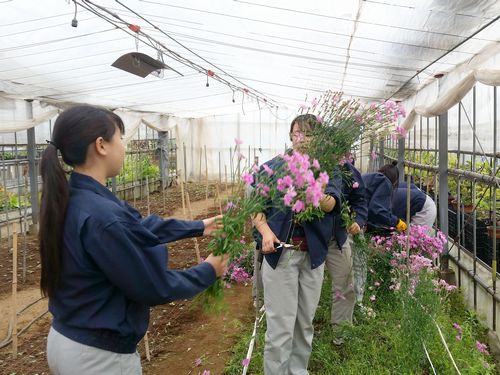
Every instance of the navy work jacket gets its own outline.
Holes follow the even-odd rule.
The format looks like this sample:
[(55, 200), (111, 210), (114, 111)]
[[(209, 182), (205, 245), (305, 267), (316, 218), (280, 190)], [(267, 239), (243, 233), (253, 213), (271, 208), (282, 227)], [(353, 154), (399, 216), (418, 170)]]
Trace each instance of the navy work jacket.
[(362, 177), (365, 184), (365, 195), (368, 207), (368, 223), (369, 229), (381, 228), (388, 229), (395, 227), (398, 221), (398, 217), (392, 213), (392, 202), (393, 188), (389, 179), (383, 174), (379, 172), (364, 174)]
[(209, 263), (202, 263), (188, 270), (168, 270), (168, 251), (165, 243), (188, 237), (203, 235), (204, 227), (203, 221), (165, 220), (153, 215), (143, 219), (139, 213), (125, 202), (119, 200), (104, 186), (89, 176), (72, 172), (70, 180), (70, 197), (64, 228), (61, 280), (53, 298), (49, 300), (49, 309), (53, 316), (53, 328), (63, 335), (79, 343), (118, 353), (135, 353), (137, 344), (144, 335), (148, 327), (150, 306), (166, 303), (173, 300), (189, 298), (204, 290), (216, 280), (215, 271)]

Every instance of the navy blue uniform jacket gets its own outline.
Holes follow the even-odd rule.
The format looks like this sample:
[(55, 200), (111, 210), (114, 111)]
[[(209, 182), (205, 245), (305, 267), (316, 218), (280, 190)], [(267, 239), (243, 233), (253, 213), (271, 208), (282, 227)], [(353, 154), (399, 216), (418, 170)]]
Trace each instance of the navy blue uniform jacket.
[[(407, 183), (401, 182), (398, 188), (394, 193), (392, 211), (395, 215), (401, 218), (406, 218), (407, 200)], [(419, 189), (416, 185), (412, 184), (410, 186), (410, 217), (413, 217), (417, 212), (421, 211), (425, 203), (426, 199), (426, 194)]]
[(209, 263), (202, 263), (188, 270), (180, 271), (167, 269), (168, 255), (165, 243), (192, 236), (202, 235), (204, 228), (203, 221), (164, 220), (157, 216), (152, 216), (142, 219), (140, 214), (126, 203), (117, 199), (107, 188), (90, 177), (73, 172), (70, 181), (70, 197), (64, 228), (61, 281), (55, 295), (49, 302), (49, 309), (53, 316), (53, 328), (65, 336), (79, 343), (119, 353), (135, 353), (137, 344), (146, 332), (149, 321), (149, 307), (178, 299), (189, 298), (202, 291), (216, 280), (215, 271)]
[[(360, 173), (352, 164), (347, 162), (341, 167), (342, 175), (342, 198), (343, 204), (348, 204), (353, 212), (355, 213), (355, 222), (362, 228), (366, 223), (368, 216), (368, 212), (367, 203), (365, 195), (365, 185)], [(348, 236), (346, 229), (346, 225), (340, 215), (334, 215), (334, 238), (337, 242), (340, 249), (346, 241)], [(354, 183), (358, 184), (358, 188), (353, 188)]]
[(368, 222), (369, 228), (379, 228), (381, 227), (387, 229), (391, 227), (395, 227), (398, 221), (398, 217), (394, 215), (391, 211), (393, 188), (389, 179), (382, 173), (377, 172), (365, 174), (362, 177), (365, 184), (365, 192), (368, 208)]
[[(330, 195), (335, 198), (336, 202), (334, 209), (331, 213), (326, 213), (322, 219), (316, 219), (301, 223), (304, 230), (312, 269), (319, 267), (325, 260), (328, 250), (328, 243), (331, 237), (333, 226), (333, 219), (334, 215), (339, 213), (341, 208), (340, 191), (339, 187), (342, 182), (339, 182), (340, 176), (332, 178), (331, 176), (324, 193)], [(281, 242), (288, 242), (292, 234), (293, 216), (292, 210), (288, 207), (284, 207), (283, 202), (278, 202), (263, 212), (266, 216), (269, 227)], [(280, 248), (276, 253), (265, 254), (265, 259), (272, 268), (276, 268), (282, 253)], [(270, 168), (274, 170), (283, 167), (284, 161), (281, 157), (277, 157), (265, 163)], [(254, 234), (259, 250), (262, 246), (262, 239), (259, 232), (255, 230)]]

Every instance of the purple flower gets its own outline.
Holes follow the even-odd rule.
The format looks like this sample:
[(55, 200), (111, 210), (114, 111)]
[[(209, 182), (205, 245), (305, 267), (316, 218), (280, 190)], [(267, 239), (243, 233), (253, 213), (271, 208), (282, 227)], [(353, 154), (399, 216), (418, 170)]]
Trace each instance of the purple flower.
[(346, 300), (346, 298), (340, 291), (336, 291), (335, 295), (335, 299), (338, 300)]
[(456, 323), (453, 323), (453, 328), (454, 328), (460, 333), (462, 333), (462, 329), (460, 325)]
[(225, 211), (229, 211), (229, 210), (237, 207), (236, 204), (235, 204), (231, 201), (227, 203), (224, 209)]

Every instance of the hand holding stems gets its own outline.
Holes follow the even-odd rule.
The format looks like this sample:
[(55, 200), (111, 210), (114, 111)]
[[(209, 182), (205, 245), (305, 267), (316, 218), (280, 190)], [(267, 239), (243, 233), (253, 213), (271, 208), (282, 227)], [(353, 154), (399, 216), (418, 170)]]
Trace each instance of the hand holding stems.
[(213, 217), (209, 218), (203, 220), (204, 228), (203, 235), (205, 236), (209, 235), (213, 235), (214, 232), (223, 228), (223, 223), (222, 221), (223, 215), (218, 215)]
[(281, 242), (272, 231), (267, 223), (266, 217), (263, 213), (259, 213), (254, 216), (252, 220), (255, 227), (260, 233), (262, 236), (262, 247), (261, 252), (264, 254), (275, 252), (277, 251), (274, 245), (276, 243), (281, 243)]
[(361, 232), (361, 229), (358, 223), (357, 222), (353, 222), (347, 229), (348, 233), (354, 235), (355, 235)]
[(217, 256), (210, 254), (204, 261), (208, 263), (213, 267), (217, 277), (221, 277), (226, 273), (228, 265), (229, 258), (229, 254), (225, 254)]

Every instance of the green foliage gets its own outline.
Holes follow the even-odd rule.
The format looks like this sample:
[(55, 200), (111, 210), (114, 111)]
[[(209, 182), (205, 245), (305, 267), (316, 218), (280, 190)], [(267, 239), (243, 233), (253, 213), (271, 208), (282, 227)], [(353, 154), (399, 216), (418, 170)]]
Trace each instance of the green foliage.
[(151, 155), (147, 154), (138, 155), (134, 155), (126, 154), (124, 164), (120, 173), (117, 177), (117, 183), (122, 184), (129, 183), (135, 181), (141, 181), (148, 177), (149, 179), (158, 178), (160, 174), (159, 166), (158, 166), (153, 163)]
[[(344, 344), (340, 347), (333, 345), (332, 341), (335, 336), (330, 324), (331, 294), (331, 285), (327, 274), (324, 282), (320, 301), (314, 320), (315, 332), (312, 354), (309, 365), (310, 375), (343, 374), (347, 375), (396, 374), (413, 374), (418, 375), (432, 373), (423, 345), (424, 343), (434, 366), (438, 374), (452, 374), (456, 372), (443, 344), (436, 326), (438, 324), (455, 361), (462, 374), (495, 374), (495, 367), (490, 356), (481, 353), (476, 349), (477, 341), (484, 342), (485, 329), (479, 322), (475, 314), (467, 311), (460, 291), (436, 293), (431, 273), (422, 275), (413, 295), (407, 294), (407, 287), (403, 282), (400, 290), (396, 293), (388, 288), (394, 275), (389, 264), (390, 254), (373, 250), (369, 255), (368, 265), (369, 271), (367, 293), (362, 305), (356, 305), (354, 315), (354, 325), (346, 325), (343, 330)], [(250, 338), (249, 332), (235, 345), (232, 357), (228, 363), (224, 374), (239, 374), (242, 368), (241, 361), (245, 358)], [(254, 349), (248, 374), (263, 374), (263, 349), (265, 325), (259, 329), (259, 341), (261, 345)], [(453, 323), (458, 324), (461, 328), (460, 341), (456, 338), (458, 332)], [(376, 295), (375, 301), (370, 300), (371, 295)]]

